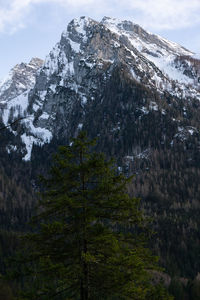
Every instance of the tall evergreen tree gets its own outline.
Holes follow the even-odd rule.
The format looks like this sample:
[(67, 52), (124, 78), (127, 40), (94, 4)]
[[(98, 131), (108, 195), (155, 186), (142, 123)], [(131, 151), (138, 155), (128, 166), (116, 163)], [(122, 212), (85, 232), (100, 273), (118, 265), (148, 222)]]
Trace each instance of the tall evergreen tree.
[[(44, 190), (40, 204), (40, 212), (35, 219), (40, 228), (35, 233), (27, 235), (26, 240), (29, 246), (26, 268), (22, 270), (29, 278), (29, 288), (23, 299), (78, 299), (82, 300), (131, 299), (169, 299), (164, 290), (159, 290), (152, 283), (151, 270), (155, 268), (155, 259), (144, 243), (143, 225), (144, 219), (139, 207), (139, 200), (128, 195), (127, 190), (127, 185), (130, 180), (118, 172), (112, 160), (107, 161), (103, 155), (90, 151), (95, 141), (89, 141), (82, 131), (75, 140), (74, 138), (69, 146), (60, 147), (59, 151), (56, 156), (48, 178), (43, 178)], [(28, 281), (24, 281), (25, 287)]]

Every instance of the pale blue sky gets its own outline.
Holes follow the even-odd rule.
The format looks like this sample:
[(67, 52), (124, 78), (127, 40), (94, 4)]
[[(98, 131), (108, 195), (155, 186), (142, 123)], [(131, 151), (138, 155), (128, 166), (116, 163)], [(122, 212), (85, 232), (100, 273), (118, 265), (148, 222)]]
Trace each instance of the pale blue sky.
[(0, 78), (4, 77), (13, 66), (23, 61), (27, 62), (33, 57), (39, 57), (44, 59), (56, 42), (59, 41), (61, 33), (66, 27), (69, 21), (74, 18), (85, 15), (97, 20), (101, 20), (103, 16), (107, 16), (130, 20), (142, 26), (149, 31), (153, 32), (182, 45), (195, 52), (200, 53), (200, 0), (104, 0), (100, 1), (90, 0), (9, 0), (0, 0)]

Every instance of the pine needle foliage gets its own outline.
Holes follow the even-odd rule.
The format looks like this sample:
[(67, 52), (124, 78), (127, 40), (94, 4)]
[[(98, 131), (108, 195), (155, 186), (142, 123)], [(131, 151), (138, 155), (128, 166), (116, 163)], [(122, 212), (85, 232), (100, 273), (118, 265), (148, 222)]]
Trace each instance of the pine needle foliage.
[[(29, 278), (24, 281), (24, 295), (19, 299), (68, 300), (72, 299), (83, 300), (116, 300), (135, 299), (139, 300), (150, 299), (159, 299), (154, 296), (161, 294), (160, 299), (169, 299), (165, 291), (159, 292), (152, 283), (151, 270), (155, 268), (156, 259), (145, 245), (144, 225), (145, 220), (139, 207), (139, 199), (130, 197), (127, 192), (127, 185), (132, 179), (126, 177), (118, 172), (113, 160), (106, 160), (103, 154), (93, 152), (91, 148), (95, 145), (95, 141), (90, 141), (84, 132), (80, 132), (77, 138), (73, 139), (71, 145), (60, 147), (48, 177), (42, 179), (44, 188), (41, 199), (39, 213), (34, 220), (39, 226), (37, 232), (26, 235), (26, 242), (29, 246), (25, 256), (26, 257), (23, 272)], [(25, 287), (29, 286), (26, 292)]]

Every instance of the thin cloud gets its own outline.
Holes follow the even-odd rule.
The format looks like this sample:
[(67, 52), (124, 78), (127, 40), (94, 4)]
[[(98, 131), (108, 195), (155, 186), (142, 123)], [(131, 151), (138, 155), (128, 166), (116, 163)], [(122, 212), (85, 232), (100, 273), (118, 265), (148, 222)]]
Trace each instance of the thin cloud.
[(147, 0), (143, 1), (139, 0), (123, 0), (123, 5), (127, 5), (131, 11), (137, 10), (139, 16), (138, 21), (144, 25), (153, 28), (161, 30), (164, 29), (180, 29), (193, 26), (200, 23), (200, 13), (199, 15), (200, 7), (200, 0), (162, 0), (164, 1), (156, 0)]
[(117, 16), (123, 19), (127, 17), (146, 27), (159, 30), (166, 29), (179, 29), (189, 27), (200, 23), (200, 1), (198, 0), (151, 0), (122, 0), (118, 2), (115, 0), (104, 0), (96, 2), (93, 0), (20, 0), (10, 0), (8, 5), (5, 1), (0, 0), (0, 32), (13, 32), (25, 26), (26, 26), (28, 18), (33, 8), (45, 3), (54, 4), (61, 7), (66, 10), (66, 13), (70, 11), (75, 12), (78, 14), (82, 15), (82, 12), (92, 17), (100, 17), (104, 14), (109, 14), (112, 16)]
[(16, 0), (12, 1), (10, 1), (10, 3), (6, 5), (1, 5), (0, 12), (0, 32), (4, 32), (8, 29), (9, 32), (13, 32), (20, 28), (24, 27), (23, 19), (24, 15), (27, 15), (30, 9), (30, 1)]
[(0, 32), (11, 32), (11, 33), (25, 26), (27, 18), (33, 7), (40, 4), (46, 3), (55, 4), (63, 7), (67, 9), (72, 8), (72, 9), (76, 9), (80, 8), (84, 6), (89, 6), (94, 5), (94, 0), (78, 0), (74, 1), (70, 0), (10, 0), (8, 5), (4, 3), (6, 2), (0, 1)]

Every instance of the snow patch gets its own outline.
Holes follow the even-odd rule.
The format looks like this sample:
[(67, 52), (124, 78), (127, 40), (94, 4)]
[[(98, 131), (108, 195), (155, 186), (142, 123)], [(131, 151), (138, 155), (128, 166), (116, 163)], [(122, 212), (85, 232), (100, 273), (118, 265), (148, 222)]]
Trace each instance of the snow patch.
[(25, 132), (21, 137), (22, 141), (25, 145), (26, 147), (27, 153), (23, 158), (24, 161), (30, 160), (33, 143), (37, 144), (42, 145), (45, 143), (49, 143), (52, 138), (52, 133), (48, 130), (44, 128), (39, 127), (35, 127), (32, 122), (33, 122), (33, 116), (32, 119), (24, 122), (28, 131), (28, 136)]
[(77, 128), (80, 130), (82, 130), (83, 124), (81, 123), (79, 123)]
[(36, 112), (40, 107), (41, 106), (35, 103), (33, 105), (33, 110)]
[(145, 114), (148, 114), (149, 112), (149, 111), (146, 107), (142, 106), (140, 110)]
[(136, 155), (137, 158), (142, 159), (147, 159), (149, 157), (150, 153), (150, 149), (148, 148), (146, 149), (140, 153)]
[(139, 75), (138, 77), (135, 72), (131, 67), (130, 71), (133, 78), (137, 81), (139, 81), (140, 77), (139, 79)]
[(85, 42), (87, 41), (87, 37), (85, 28), (89, 25), (90, 21), (91, 23), (92, 21), (93, 20), (87, 17), (82, 17), (78, 19), (74, 19), (73, 21), (74, 23), (74, 27), (76, 31), (81, 37), (84, 43)]
[(17, 149), (16, 145), (10, 145), (6, 147), (6, 149), (9, 155), (11, 152), (18, 150)]
[(59, 55), (60, 51), (60, 45), (58, 42), (53, 49), (47, 57), (46, 57), (42, 71), (43, 70), (47, 76), (48, 77), (53, 74), (58, 72), (58, 59), (57, 59)]
[(197, 128), (191, 126), (181, 127), (183, 126), (178, 126), (178, 132), (179, 133), (175, 134), (174, 138), (178, 138), (182, 141), (184, 141), (188, 139), (189, 137), (189, 135), (193, 135), (194, 133), (198, 133), (198, 132)]
[(40, 91), (39, 94), (40, 99), (43, 101), (44, 101), (47, 93), (47, 91)]
[(47, 112), (43, 112), (43, 114), (38, 118), (41, 119), (49, 119), (49, 114)]
[(192, 79), (185, 75), (183, 73), (180, 69), (175, 68), (174, 61), (175, 58), (174, 55), (163, 56), (159, 57), (155, 57), (148, 54), (144, 54), (145, 56), (146, 57), (156, 65), (162, 72), (162, 73), (166, 75), (171, 79), (176, 81), (176, 80), (181, 83), (188, 84), (193, 84), (193, 79)]
[(151, 101), (149, 107), (150, 110), (158, 111), (158, 106), (155, 102)]
[(70, 45), (72, 49), (75, 53), (79, 53), (80, 51), (80, 44), (71, 40), (72, 39), (69, 39)]
[(85, 61), (85, 65), (91, 69), (95, 66), (95, 65), (94, 61), (93, 63)]
[(56, 86), (56, 84), (52, 84), (51, 86), (50, 84), (50, 88), (53, 92), (54, 94), (56, 91), (57, 84)]
[(81, 102), (82, 106), (83, 105), (87, 104), (87, 98), (86, 97), (82, 95)]
[(6, 108), (3, 109), (3, 114), (2, 116), (3, 122), (6, 126), (8, 124), (9, 116), (11, 116), (11, 111), (13, 112), (12, 116), (12, 120), (20, 116), (24, 116), (26, 112), (28, 105), (28, 93), (26, 92), (7, 102)]
[(192, 136), (194, 134), (195, 130), (193, 129), (189, 129), (188, 131)]
[(125, 160), (126, 159), (130, 161), (134, 161), (134, 156), (125, 156)]
[(120, 44), (116, 41), (114, 41), (114, 46), (115, 48), (119, 48), (120, 46)]

